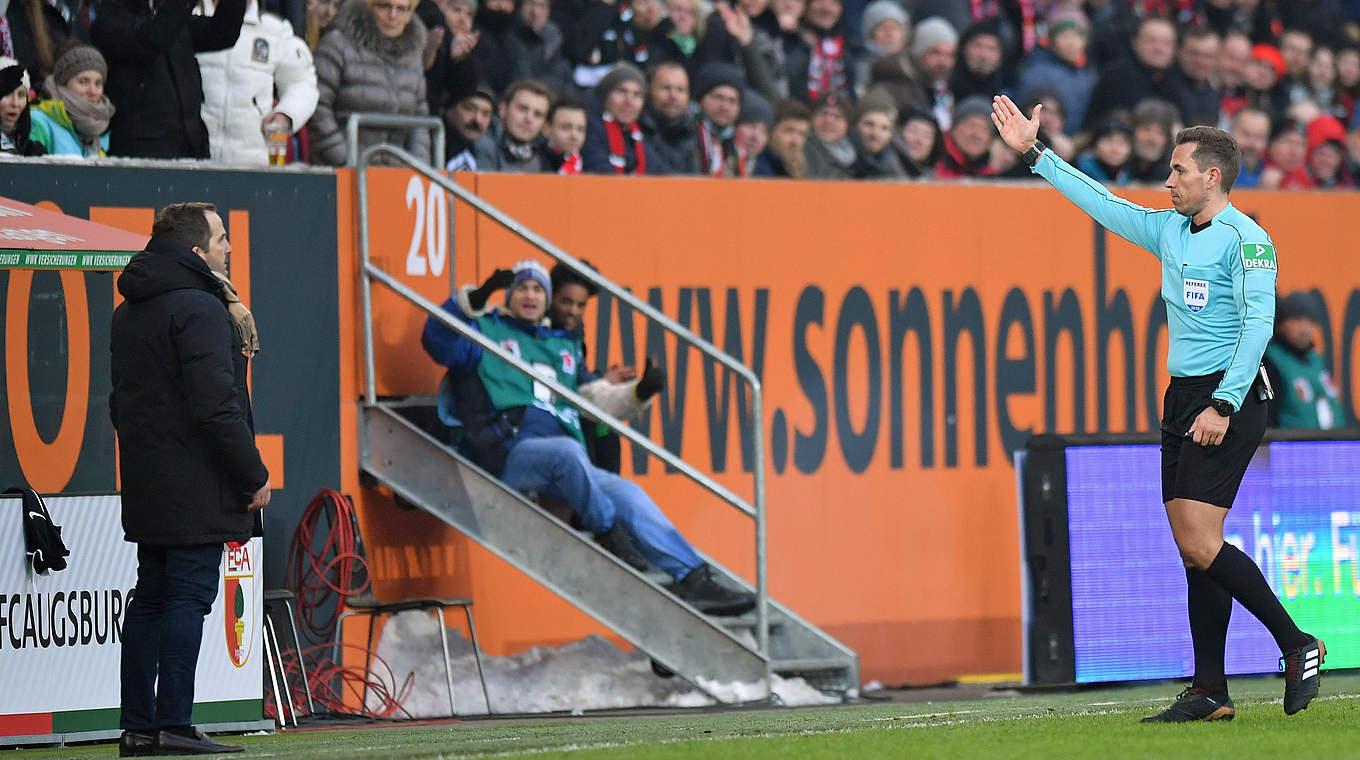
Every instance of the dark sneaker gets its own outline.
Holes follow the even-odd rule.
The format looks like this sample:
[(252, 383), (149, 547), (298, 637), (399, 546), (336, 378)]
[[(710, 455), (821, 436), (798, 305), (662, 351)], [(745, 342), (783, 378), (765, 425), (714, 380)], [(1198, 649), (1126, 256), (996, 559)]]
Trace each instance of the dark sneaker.
[(144, 732), (140, 731), (124, 731), (121, 735), (119, 741), (119, 757), (135, 757), (150, 756), (154, 754), (155, 733), (151, 731)]
[(621, 523), (616, 522), (610, 530), (597, 536), (596, 540), (599, 545), (640, 572), (646, 572), (651, 565)]
[(1309, 642), (1301, 647), (1287, 651), (1280, 659), (1285, 678), (1284, 709), (1286, 715), (1292, 715), (1306, 708), (1319, 691), (1320, 681), (1320, 666), (1325, 659), (1326, 649), (1324, 643), (1311, 635)]
[(1140, 721), (1146, 723), (1172, 723), (1202, 721), (1233, 720), (1236, 711), (1231, 700), (1226, 694), (1214, 695), (1203, 689), (1190, 687), (1183, 690), (1172, 705), (1162, 712), (1145, 717)]
[(751, 592), (729, 588), (718, 581), (708, 564), (703, 564), (691, 571), (673, 587), (675, 593), (705, 614), (719, 616), (731, 616), (744, 614), (755, 607), (755, 595)]

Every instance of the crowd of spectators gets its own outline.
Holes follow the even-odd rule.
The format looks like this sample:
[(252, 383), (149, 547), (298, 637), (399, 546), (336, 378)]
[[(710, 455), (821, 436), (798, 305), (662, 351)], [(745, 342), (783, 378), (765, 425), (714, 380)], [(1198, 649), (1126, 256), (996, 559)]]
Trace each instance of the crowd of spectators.
[[(1110, 184), (1162, 182), (1176, 129), (1202, 123), (1229, 129), (1243, 148), (1244, 168), (1236, 186), (1285, 189), (1354, 187), (1360, 176), (1360, 0), (217, 0), (0, 0), (0, 150), (11, 153), (206, 159), (239, 166), (294, 161), (337, 166), (349, 161), (344, 124), (359, 112), (441, 116), (446, 125), (445, 168), (485, 171), (882, 179), (1024, 178), (1029, 175), (997, 138), (989, 117), (991, 96), (1007, 93), (1028, 113), (1041, 105), (1041, 139), (1092, 177)], [(373, 126), (359, 130), (359, 147), (390, 142), (427, 161), (435, 157), (427, 130)]]

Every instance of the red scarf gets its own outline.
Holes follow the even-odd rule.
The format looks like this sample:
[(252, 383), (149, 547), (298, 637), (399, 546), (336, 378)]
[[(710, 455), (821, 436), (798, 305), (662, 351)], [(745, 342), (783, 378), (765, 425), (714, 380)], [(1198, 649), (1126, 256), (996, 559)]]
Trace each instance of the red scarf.
[[(627, 174), (627, 159), (624, 132), (625, 127), (619, 123), (609, 114), (605, 112), (603, 119), (605, 129), (609, 145), (610, 156), (609, 160), (616, 174)], [(646, 173), (646, 163), (642, 132), (636, 122), (626, 127), (632, 140), (636, 163), (634, 174), (641, 175)]]
[(814, 101), (823, 93), (838, 92), (845, 89), (846, 82), (844, 56), (845, 42), (843, 35), (831, 36), (819, 36), (818, 42), (813, 45), (808, 67), (808, 99)]
[(578, 152), (563, 156), (562, 166), (558, 169), (558, 174), (565, 175), (578, 175), (582, 174), (581, 154)]

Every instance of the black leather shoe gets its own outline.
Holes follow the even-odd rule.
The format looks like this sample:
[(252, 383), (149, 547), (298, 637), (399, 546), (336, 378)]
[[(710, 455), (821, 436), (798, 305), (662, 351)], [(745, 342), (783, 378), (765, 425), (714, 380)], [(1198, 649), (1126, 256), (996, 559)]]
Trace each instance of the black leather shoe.
[(170, 755), (188, 755), (234, 753), (243, 752), (245, 746), (222, 744), (214, 741), (197, 728), (192, 728), (193, 736), (188, 736), (169, 730), (160, 730), (155, 738), (154, 754), (159, 756)]
[(119, 741), (119, 757), (137, 757), (150, 756), (154, 754), (155, 734), (151, 732), (131, 731), (123, 731)]

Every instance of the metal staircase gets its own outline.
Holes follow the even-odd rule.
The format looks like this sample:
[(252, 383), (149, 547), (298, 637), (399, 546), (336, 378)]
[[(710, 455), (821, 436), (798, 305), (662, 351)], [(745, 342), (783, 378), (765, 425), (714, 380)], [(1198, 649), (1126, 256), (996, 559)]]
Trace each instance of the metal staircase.
[[(374, 265), (369, 254), (366, 168), (374, 154), (389, 154), (556, 259), (573, 265), (579, 262), (399, 148), (381, 143), (365, 150), (358, 160), (361, 266), (367, 389), (359, 414), (360, 466), (365, 476), (389, 488), (404, 501), (441, 519), (621, 636), (658, 663), (722, 702), (713, 686), (735, 682), (764, 684), (767, 702), (772, 698), (770, 674), (802, 677), (821, 690), (851, 698), (858, 694), (859, 660), (854, 652), (768, 596), (766, 584), (763, 440), (758, 422), (753, 432), (755, 446), (754, 505), (749, 503), (553, 379), (536, 378), (555, 392), (687, 476), (755, 521), (757, 582), (753, 585), (706, 556), (704, 558), (729, 585), (756, 592), (757, 609), (741, 617), (707, 617), (668, 590), (669, 578), (640, 573), (462, 456), (414, 420), (434, 418), (432, 397), (378, 400), (375, 381), (371, 287), (375, 280), (522, 372), (533, 373), (523, 362)], [(617, 286), (581, 267), (582, 274), (740, 376), (752, 386), (753, 419), (762, 420), (759, 381), (749, 369)]]

